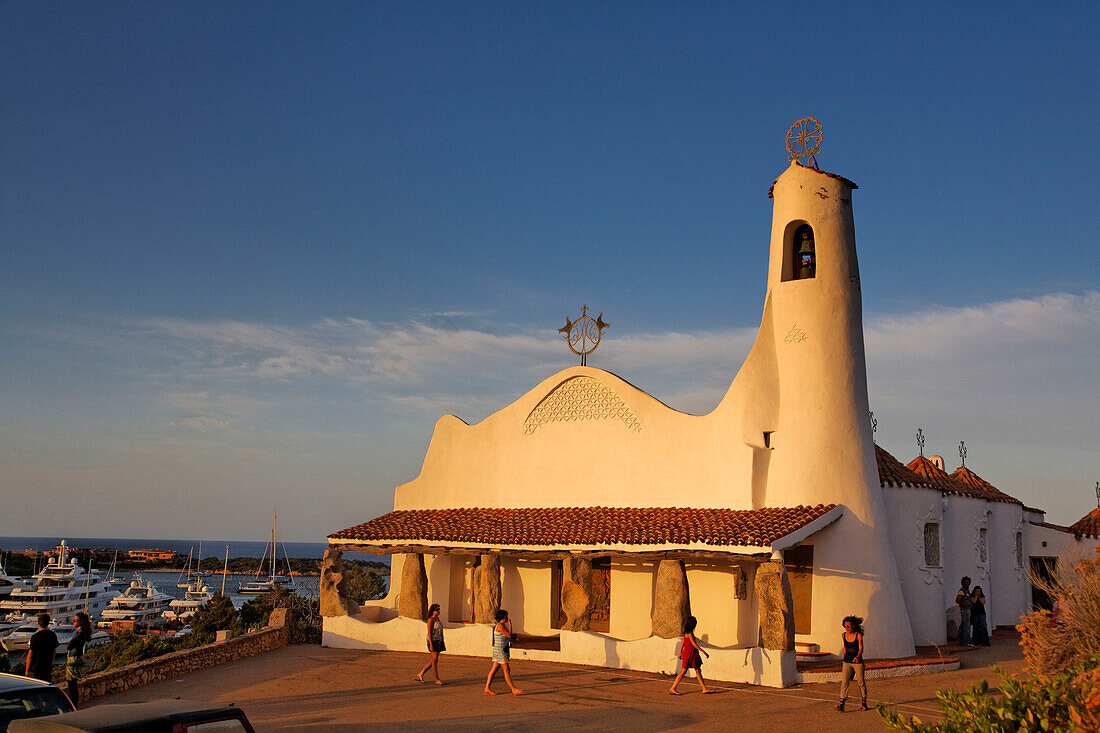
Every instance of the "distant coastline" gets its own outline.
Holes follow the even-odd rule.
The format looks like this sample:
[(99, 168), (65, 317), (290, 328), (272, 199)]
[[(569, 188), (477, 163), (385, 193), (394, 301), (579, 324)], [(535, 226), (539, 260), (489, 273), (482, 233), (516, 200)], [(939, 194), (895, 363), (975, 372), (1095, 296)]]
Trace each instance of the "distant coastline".
[[(250, 541), (200, 540), (182, 540), (117, 538), (6, 536), (0, 536), (0, 549), (9, 564), (23, 565), (26, 551), (30, 551), (37, 564), (41, 564), (41, 554), (54, 549), (64, 540), (80, 563), (102, 571), (112, 562), (117, 551), (117, 567), (120, 572), (179, 573), (186, 564), (188, 556), (197, 558), (200, 548), (202, 552), (201, 565), (203, 572), (209, 575), (221, 574), (228, 555), (229, 574), (254, 575), (260, 565), (260, 559), (269, 553), (269, 543)], [(279, 542), (278, 558), (280, 565), (289, 557), (292, 576), (319, 576), (321, 560), (328, 543)], [(176, 553), (170, 562), (155, 560), (144, 562), (129, 557), (127, 553), (138, 550), (160, 550)], [(390, 556), (364, 556), (359, 560), (381, 575), (389, 575)]]

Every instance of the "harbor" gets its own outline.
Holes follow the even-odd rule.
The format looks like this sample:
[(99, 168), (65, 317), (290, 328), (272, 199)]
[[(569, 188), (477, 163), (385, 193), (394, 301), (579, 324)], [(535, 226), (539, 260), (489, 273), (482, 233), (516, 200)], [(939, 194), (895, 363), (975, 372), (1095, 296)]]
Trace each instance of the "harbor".
[[(51, 628), (60, 640), (56, 660), (63, 661), (65, 646), (73, 634), (74, 615), (87, 612), (95, 629), (88, 647), (103, 646), (119, 633), (160, 634), (171, 637), (188, 634), (190, 617), (218, 593), (228, 598), (236, 610), (277, 587), (288, 590), (312, 603), (319, 598), (319, 571), (309, 572), (310, 565), (319, 565), (319, 558), (290, 558), (287, 548), (276, 540), (274, 530), (268, 543), (238, 543), (234, 567), (255, 566), (255, 573), (228, 572), (233, 545), (225, 542), (221, 573), (202, 569), (201, 549), (189, 544), (184, 567), (148, 567), (120, 569), (120, 556), (132, 560), (136, 552), (142, 565), (178, 560), (179, 549), (163, 546), (180, 543), (139, 541), (118, 542), (122, 547), (107, 547), (105, 540), (90, 540), (90, 548), (75, 547), (62, 538), (53, 546), (50, 538), (0, 538), (8, 548), (29, 544), (33, 550), (5, 550), (0, 557), (7, 565), (0, 564), (0, 643), (10, 669), (22, 668), (30, 638), (37, 630), (37, 616), (42, 613), (51, 614)], [(113, 558), (107, 567), (86, 567), (77, 560), (82, 554), (92, 566), (94, 556)], [(4, 569), (24, 565), (29, 554), (33, 573), (21, 576)], [(261, 553), (259, 558), (239, 554), (259, 546)], [(388, 569), (376, 563), (375, 571), (382, 574)], [(131, 543), (143, 545), (138, 549), (128, 548)]]

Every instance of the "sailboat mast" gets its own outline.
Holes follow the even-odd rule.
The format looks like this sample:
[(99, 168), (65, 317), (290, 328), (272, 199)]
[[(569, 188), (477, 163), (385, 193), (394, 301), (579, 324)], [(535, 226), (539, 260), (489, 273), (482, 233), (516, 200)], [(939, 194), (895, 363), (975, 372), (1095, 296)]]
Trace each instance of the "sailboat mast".
[(271, 576), (272, 584), (274, 587), (274, 583), (276, 575), (276, 555), (277, 551), (276, 538), (277, 510), (273, 510), (272, 544), (271, 563), (271, 569), (272, 574)]
[(226, 545), (225, 564), (223, 568), (223, 577), (222, 582), (221, 593), (224, 597), (225, 591), (225, 586), (228, 563), (229, 555), (229, 545)]

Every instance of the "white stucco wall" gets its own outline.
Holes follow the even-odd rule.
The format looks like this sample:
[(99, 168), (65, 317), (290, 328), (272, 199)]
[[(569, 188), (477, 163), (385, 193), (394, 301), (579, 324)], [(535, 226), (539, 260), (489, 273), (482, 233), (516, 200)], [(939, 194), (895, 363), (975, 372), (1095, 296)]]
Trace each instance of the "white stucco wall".
[(656, 578), (656, 565), (652, 562), (631, 562), (615, 558), (611, 565), (611, 605), (609, 635), (617, 639), (633, 640), (651, 637), (653, 603)]
[(989, 621), (990, 629), (996, 626), (1015, 626), (1030, 607), (1030, 581), (1028, 575), (1028, 559), (1024, 551), (1019, 563), (1014, 545), (1017, 531), (1023, 535), (1025, 526), (1023, 509), (1020, 505), (1001, 502), (991, 502), (989, 506), (990, 568), (990, 587), (996, 590), (996, 596), (987, 590)]
[[(524, 660), (558, 661), (612, 668), (639, 670), (674, 675), (679, 665), (675, 653), (677, 641), (652, 637), (635, 640), (621, 640), (595, 633), (562, 631), (560, 637), (561, 651), (513, 648), (510, 657), (518, 675), (523, 675), (522, 664)], [(425, 649), (426, 626), (424, 622), (398, 617), (377, 623), (360, 616), (324, 618), (322, 646), (338, 648), (421, 652)], [(709, 680), (740, 682), (778, 687), (794, 684), (797, 674), (795, 653), (765, 650), (758, 647), (739, 649), (714, 648), (703, 642), (710, 656), (703, 663), (704, 676)], [(444, 624), (447, 653), (483, 657), (491, 657), (492, 626), (488, 625), (464, 625)]]
[[(955, 583), (949, 579), (945, 581), (946, 536), (944, 530), (942, 511), (943, 504), (941, 492), (932, 489), (908, 487), (883, 487), (891, 530), (891, 543), (913, 632), (915, 645), (943, 644), (946, 640), (945, 594), (950, 591), (953, 600)], [(924, 529), (925, 523), (938, 523), (940, 527), (940, 560), (938, 564), (925, 564)]]

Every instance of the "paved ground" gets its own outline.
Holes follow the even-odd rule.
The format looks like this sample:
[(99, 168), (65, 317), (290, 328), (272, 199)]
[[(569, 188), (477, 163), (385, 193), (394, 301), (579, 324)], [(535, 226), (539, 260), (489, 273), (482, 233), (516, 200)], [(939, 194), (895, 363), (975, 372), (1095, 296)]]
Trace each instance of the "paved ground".
[[(338, 650), (305, 645), (291, 647), (96, 701), (101, 702), (133, 702), (170, 697), (235, 703), (246, 711), (258, 731), (354, 731), (379, 729), (425, 733), (460, 730), (683, 731), (691, 730), (844, 731), (887, 729), (875, 711), (838, 713), (832, 707), (838, 692), (837, 684), (809, 684), (781, 690), (744, 685), (712, 684), (719, 694), (702, 696), (694, 679), (683, 680), (680, 698), (666, 694), (671, 678), (655, 674), (521, 660), (512, 664), (515, 682), (527, 692), (522, 697), (511, 697), (498, 674), (495, 698), (481, 695), (489, 663), (486, 659), (443, 654), (441, 668), (448, 685), (419, 684), (413, 679), (427, 654)], [(997, 677), (988, 666), (996, 662), (1010, 672), (1024, 671), (1019, 646), (1007, 641), (991, 648), (962, 653), (963, 669), (952, 672), (869, 682), (871, 700), (882, 700), (924, 720), (938, 719), (935, 689), (943, 687), (962, 689), (985, 677), (996, 687)]]

